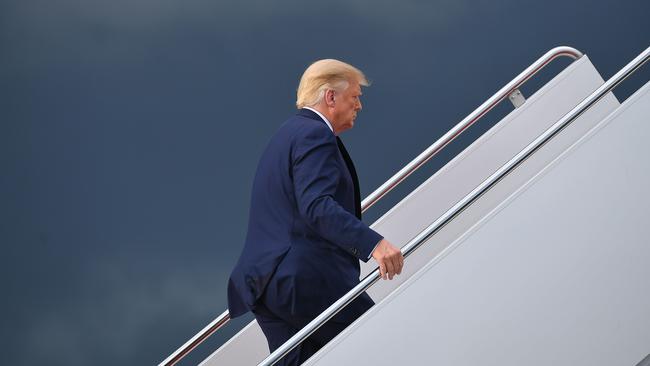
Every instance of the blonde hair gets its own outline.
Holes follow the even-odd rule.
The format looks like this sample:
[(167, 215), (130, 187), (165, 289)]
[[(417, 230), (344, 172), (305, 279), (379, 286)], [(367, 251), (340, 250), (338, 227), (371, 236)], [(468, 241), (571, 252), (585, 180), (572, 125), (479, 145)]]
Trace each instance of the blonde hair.
[(350, 83), (356, 81), (363, 86), (368, 86), (369, 83), (364, 74), (357, 68), (344, 62), (333, 59), (323, 59), (313, 63), (306, 69), (301, 78), (297, 91), (297, 97), (296, 104), (297, 108), (312, 107), (318, 104), (323, 98), (326, 90), (331, 89), (339, 91), (346, 90)]

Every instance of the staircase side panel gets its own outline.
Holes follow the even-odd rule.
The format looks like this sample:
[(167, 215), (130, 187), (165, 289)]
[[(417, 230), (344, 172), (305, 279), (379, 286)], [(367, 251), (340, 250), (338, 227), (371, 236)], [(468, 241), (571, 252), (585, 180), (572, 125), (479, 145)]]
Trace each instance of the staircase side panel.
[[(403, 246), (477, 186), (490, 175), (562, 117), (602, 84), (603, 79), (585, 55), (566, 69), (527, 100), (525, 104), (512, 112), (442, 168), (383, 216), (372, 227), (396, 245)], [(529, 175), (520, 182), (509, 187), (511, 192), (517, 189), (522, 183), (555, 158), (596, 124), (620, 105), (611, 92), (554, 140), (552, 149), (547, 149), (543, 159), (538, 159), (538, 165), (528, 165)], [(473, 219), (468, 218), (448, 228), (438, 236), (445, 237), (440, 246), (432, 245), (420, 249), (410, 257), (401, 275), (390, 281), (381, 281), (368, 292), (375, 301), (379, 301), (396, 288), (484, 215), (484, 211)], [(362, 264), (362, 277), (377, 267), (374, 261)]]
[(305, 365), (365, 364), (378, 366), (396, 364), (425, 365), (633, 365), (647, 355), (650, 342), (650, 292), (647, 287), (650, 276), (650, 226), (648, 222), (650, 175), (650, 124), (650, 82), (579, 141), (465, 233), (440, 255), (311, 358)]

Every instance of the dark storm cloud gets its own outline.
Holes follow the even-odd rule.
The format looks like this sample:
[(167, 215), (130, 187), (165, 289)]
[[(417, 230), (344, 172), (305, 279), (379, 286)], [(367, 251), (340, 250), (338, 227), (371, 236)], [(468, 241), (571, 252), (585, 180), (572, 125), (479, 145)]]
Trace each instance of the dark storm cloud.
[[(59, 27), (62, 23), (73, 25), (97, 24), (120, 30), (145, 31), (155, 30), (173, 24), (192, 24), (207, 25), (222, 30), (234, 30), (248, 27), (257, 23), (264, 23), (274, 18), (316, 15), (320, 12), (331, 12), (340, 15), (347, 15), (360, 20), (370, 20), (383, 26), (392, 24), (401, 28), (426, 27), (435, 28), (452, 23), (455, 17), (460, 16), (472, 6), (480, 6), (481, 2), (442, 0), (427, 1), (413, 0), (400, 1), (399, 6), (392, 0), (356, 0), (306, 3), (298, 0), (270, 1), (259, 0), (239, 1), (219, 1), (197, 0), (183, 2), (172, 0), (139, 0), (135, 1), (121, 0), (106, 2), (63, 0), (54, 1), (35, 0), (11, 3), (7, 5), (5, 16), (9, 28), (36, 28), (61, 31)], [(314, 24), (314, 26), (335, 26), (336, 18), (329, 23)], [(489, 8), (498, 9), (499, 4), (491, 4)]]
[[(159, 278), (140, 271), (125, 274), (121, 261), (105, 261), (101, 263), (95, 263), (85, 271), (86, 276), (76, 287), (77, 299), (65, 303), (56, 309), (44, 309), (31, 315), (29, 323), (17, 333), (21, 346), (18, 352), (25, 364), (52, 364), (54, 358), (56, 364), (79, 365), (97, 364), (99, 360), (114, 364), (133, 364), (135, 355), (143, 352), (143, 347), (153, 339), (160, 338), (155, 332), (161, 322), (176, 323), (172, 318), (180, 316), (185, 319), (198, 319), (214, 311), (213, 305), (215, 301), (214, 280), (209, 273), (170, 271)], [(228, 274), (223, 271), (218, 277), (224, 277)], [(171, 346), (167, 351), (172, 352)]]
[[(362, 192), (365, 196), (549, 48), (562, 44), (575, 46), (588, 53), (605, 78), (648, 45), (648, 2), (632, 1), (612, 5), (607, 1), (571, 2), (367, 0), (322, 2), (122, 0), (110, 1), (22, 0), (0, 3), (0, 233), (3, 251), (4, 314), (9, 314), (1, 333), (8, 365), (56, 365), (151, 364), (160, 361), (225, 308), (225, 282), (244, 242), (250, 185), (259, 153), (275, 128), (291, 112), (298, 75), (308, 62), (324, 57), (342, 58), (360, 66), (374, 82), (364, 94), (364, 109), (355, 128), (344, 136), (361, 178)], [(370, 213), (376, 217), (454, 154), (446, 151), (406, 182), (406, 188), (390, 195)], [(489, 127), (487, 123), (467, 132), (475, 135)]]
[[(203, 33), (213, 40), (228, 39), (271, 23), (280, 33), (287, 27), (281, 22), (312, 18), (307, 32), (329, 32), (337, 37), (341, 20), (350, 20), (358, 26), (378, 28), (386, 32), (443, 31), (464, 15), (471, 3), (467, 1), (441, 0), (431, 1), (403, 0), (397, 6), (392, 0), (368, 0), (313, 2), (307, 7), (305, 1), (219, 1), (197, 0), (192, 1), (120, 0), (111, 1), (33, 0), (7, 3), (2, 16), (2, 47), (6, 63), (4, 72), (28, 71), (57, 62), (93, 63), (127, 63), (145, 57), (153, 40), (168, 37), (174, 38), (180, 33)], [(496, 9), (499, 5), (491, 5), (488, 9)], [(355, 34), (347, 34), (351, 40)]]

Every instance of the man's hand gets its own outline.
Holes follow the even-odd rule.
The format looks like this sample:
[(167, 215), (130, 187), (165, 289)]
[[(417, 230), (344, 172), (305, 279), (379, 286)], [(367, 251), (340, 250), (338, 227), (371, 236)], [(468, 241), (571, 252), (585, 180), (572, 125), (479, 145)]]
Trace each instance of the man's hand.
[(404, 259), (400, 249), (394, 246), (386, 239), (382, 239), (375, 249), (372, 253), (372, 257), (376, 260), (379, 265), (381, 277), (385, 280), (386, 279), (392, 280), (394, 276), (400, 274), (403, 267)]

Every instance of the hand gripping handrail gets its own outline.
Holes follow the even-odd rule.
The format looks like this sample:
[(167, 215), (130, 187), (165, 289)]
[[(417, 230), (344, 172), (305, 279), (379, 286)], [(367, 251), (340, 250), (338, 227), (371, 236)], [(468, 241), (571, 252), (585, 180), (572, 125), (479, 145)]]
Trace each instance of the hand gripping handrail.
[[(634, 72), (650, 59), (650, 46), (640, 54), (553, 125), (490, 176), (466, 196), (410, 241), (402, 249), (403, 256), (407, 257), (450, 222), (475, 201), (549, 141), (571, 123), (579, 117), (588, 109), (596, 103), (621, 82)], [(274, 364), (301, 342), (340, 311), (344, 307), (379, 280), (380, 276), (379, 267), (368, 275), (356, 286), (345, 295), (334, 303), (261, 362), (257, 366), (269, 366)]]
[[(364, 212), (445, 147), (464, 131), (476, 122), (503, 100), (511, 94), (534, 75), (556, 58), (563, 56), (567, 56), (575, 60), (580, 58), (583, 54), (574, 48), (562, 46), (551, 49), (481, 105), (404, 167), (362, 201), (361, 207)], [(169, 366), (174, 365), (201, 343), (229, 321), (230, 317), (228, 309), (163, 361), (158, 366)]]

